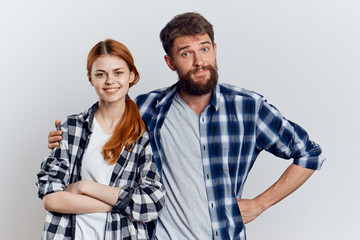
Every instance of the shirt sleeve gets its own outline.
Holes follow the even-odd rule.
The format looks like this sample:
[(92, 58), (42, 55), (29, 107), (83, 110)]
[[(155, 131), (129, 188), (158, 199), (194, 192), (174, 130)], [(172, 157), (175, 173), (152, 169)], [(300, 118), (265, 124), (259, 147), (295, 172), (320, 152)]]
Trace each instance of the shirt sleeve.
[(41, 164), (40, 170), (37, 176), (38, 180), (37, 184), (38, 188), (38, 196), (42, 199), (46, 195), (55, 192), (60, 191), (64, 191), (69, 182), (69, 165), (68, 142), (68, 129), (61, 124), (57, 128), (63, 132), (61, 141), (58, 147), (54, 149), (54, 150), (50, 156), (45, 158)]
[(288, 120), (273, 106), (264, 101), (263, 102), (259, 109), (258, 118), (256, 122), (256, 127), (257, 147), (261, 150), (265, 150), (279, 157), (286, 159), (293, 159), (293, 163), (302, 167), (317, 170), (319, 170), (326, 158), (322, 155), (322, 151), (319, 145), (309, 139), (307, 132), (301, 127), (295, 123)]
[(160, 177), (152, 153), (151, 147), (148, 140), (147, 141), (146, 146), (143, 147), (138, 157), (137, 178), (138, 179), (135, 187), (123, 186), (120, 192), (117, 204), (114, 206), (113, 211), (120, 212), (129, 216), (133, 220), (143, 222), (147, 222), (157, 219), (165, 203), (165, 191), (164, 187), (160, 181)]

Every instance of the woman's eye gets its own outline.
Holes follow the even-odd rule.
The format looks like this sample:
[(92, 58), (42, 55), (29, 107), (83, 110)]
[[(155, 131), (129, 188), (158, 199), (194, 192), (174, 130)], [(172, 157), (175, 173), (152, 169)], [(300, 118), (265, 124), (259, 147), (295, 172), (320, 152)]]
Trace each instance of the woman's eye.
[(115, 74), (117, 76), (122, 74), (122, 72), (120, 71), (116, 71)]
[(104, 73), (103, 73), (98, 73), (94, 75), (99, 78), (106, 76), (105, 75)]

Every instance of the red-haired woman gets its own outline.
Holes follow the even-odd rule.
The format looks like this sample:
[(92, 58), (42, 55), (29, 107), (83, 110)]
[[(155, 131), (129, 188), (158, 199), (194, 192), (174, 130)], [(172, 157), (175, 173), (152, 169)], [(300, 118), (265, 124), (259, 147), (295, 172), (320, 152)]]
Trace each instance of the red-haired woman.
[(76, 115), (69, 116), (58, 127), (63, 133), (60, 145), (42, 162), (40, 171), (38, 175), (38, 196), (43, 199), (45, 209), (48, 211), (43, 232), (43, 239), (148, 239), (146, 224), (157, 218), (164, 205), (164, 190), (153, 158), (147, 130), (136, 105), (128, 96), (129, 88), (138, 82), (139, 75), (130, 52), (122, 43), (110, 39), (97, 43), (88, 54), (87, 66), (89, 82), (94, 88), (100, 100), (86, 111)]

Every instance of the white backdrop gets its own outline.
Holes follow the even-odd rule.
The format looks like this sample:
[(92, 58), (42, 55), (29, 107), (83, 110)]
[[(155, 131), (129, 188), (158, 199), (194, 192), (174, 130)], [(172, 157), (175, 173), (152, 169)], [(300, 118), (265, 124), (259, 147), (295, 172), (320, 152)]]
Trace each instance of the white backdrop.
[[(39, 239), (45, 215), (41, 200), (37, 199), (36, 176), (42, 158), (48, 154), (47, 135), (55, 120), (86, 109), (98, 98), (87, 81), (85, 65), (88, 52), (95, 43), (106, 38), (113, 38), (122, 42), (132, 51), (141, 75), (140, 82), (129, 92), (132, 97), (153, 89), (173, 84), (177, 79), (176, 74), (170, 71), (163, 60), (163, 51), (158, 36), (161, 29), (174, 15), (188, 11), (199, 11), (214, 25), (216, 42), (218, 46), (218, 62), (220, 81), (240, 86), (261, 93), (287, 117), (303, 126), (309, 133), (311, 138), (322, 146), (327, 159), (321, 171), (316, 173), (304, 186), (288, 198), (273, 207), (247, 226), (248, 240), (313, 240), (358, 239), (359, 215), (360, 160), (358, 155), (360, 110), (358, 97), (360, 86), (360, 2), (355, 0), (255, 0), (225, 1), (107, 0), (103, 1), (79, 0), (50, 1), (46, 0), (18, 1), (0, 1), (0, 82), (0, 128), (1, 164), (0, 239)], [(273, 183), (290, 163), (265, 153), (260, 156), (251, 173), (245, 189), (245, 197), (254, 197)]]

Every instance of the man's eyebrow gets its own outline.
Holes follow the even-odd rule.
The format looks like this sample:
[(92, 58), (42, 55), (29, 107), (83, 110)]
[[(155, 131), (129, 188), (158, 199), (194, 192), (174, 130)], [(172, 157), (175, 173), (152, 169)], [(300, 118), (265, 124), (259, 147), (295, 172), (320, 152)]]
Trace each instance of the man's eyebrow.
[(179, 48), (177, 52), (178, 53), (183, 50), (189, 48), (189, 46), (187, 44), (186, 46)]
[(207, 44), (212, 45), (211, 42), (207, 41), (203, 41), (205, 42), (201, 42), (200, 45), (206, 45)]
[[(179, 48), (177, 52), (178, 53), (183, 50), (189, 48), (189, 45), (186, 45), (186, 46)], [(202, 42), (198, 45), (208, 45), (206, 44), (212, 45), (211, 42), (207, 41), (203, 41), (205, 42)]]

